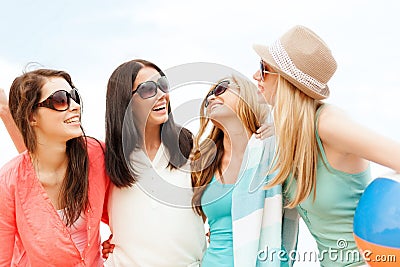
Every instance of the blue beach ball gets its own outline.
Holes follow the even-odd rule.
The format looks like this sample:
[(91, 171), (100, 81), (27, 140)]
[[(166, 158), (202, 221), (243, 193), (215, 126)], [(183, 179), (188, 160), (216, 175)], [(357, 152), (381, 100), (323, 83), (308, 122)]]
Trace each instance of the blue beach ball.
[(400, 266), (400, 180), (398, 175), (386, 175), (389, 177), (380, 177), (375, 179), (368, 185), (360, 199), (354, 215), (354, 223), (353, 227), (355, 240), (360, 251), (364, 257), (367, 264), (371, 266)]

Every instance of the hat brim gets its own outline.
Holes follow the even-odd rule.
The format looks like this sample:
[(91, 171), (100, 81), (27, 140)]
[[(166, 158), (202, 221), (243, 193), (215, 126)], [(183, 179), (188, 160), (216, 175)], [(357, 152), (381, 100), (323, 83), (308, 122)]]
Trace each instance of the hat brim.
[(304, 93), (314, 99), (318, 100), (322, 100), (328, 97), (329, 95), (329, 88), (326, 84), (326, 86), (323, 91), (327, 93), (325, 94), (321, 94), (315, 91), (310, 89), (306, 86), (299, 82), (290, 75), (282, 70), (277, 65), (275, 61), (269, 52), (269, 48), (267, 46), (258, 44), (253, 44), (253, 48), (257, 54), (261, 57), (264, 62), (268, 64), (272, 68), (281, 75), (292, 84), (295, 86)]

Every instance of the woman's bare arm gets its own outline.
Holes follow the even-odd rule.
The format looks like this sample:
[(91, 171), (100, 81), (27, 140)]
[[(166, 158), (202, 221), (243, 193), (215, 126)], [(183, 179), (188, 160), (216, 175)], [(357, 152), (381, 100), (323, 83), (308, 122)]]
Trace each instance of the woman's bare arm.
[(20, 153), (26, 150), (25, 144), (24, 144), (22, 136), (17, 127), (13, 119), (9, 110), (7, 97), (3, 89), (0, 88), (0, 116), (13, 142), (18, 152)]

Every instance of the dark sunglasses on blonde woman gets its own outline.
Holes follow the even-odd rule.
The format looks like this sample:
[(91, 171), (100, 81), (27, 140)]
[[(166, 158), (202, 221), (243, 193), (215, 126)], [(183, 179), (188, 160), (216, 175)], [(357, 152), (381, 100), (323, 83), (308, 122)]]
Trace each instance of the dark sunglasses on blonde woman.
[(260, 70), (261, 80), (264, 81), (265, 75), (266, 74), (277, 74), (279, 73), (273, 72), (266, 70), (266, 68), (262, 60), (260, 60)]
[(157, 87), (158, 89), (159, 87), (162, 92), (167, 93), (169, 92), (169, 84), (167, 79), (164, 75), (157, 80), (157, 82), (153, 81), (148, 81), (141, 83), (137, 86), (137, 89), (132, 92), (132, 97), (137, 92), (142, 99), (147, 99), (153, 97), (157, 94)]
[(205, 99), (205, 107), (208, 107), (209, 103), (208, 98), (212, 95), (214, 94), (216, 96), (222, 95), (229, 87), (230, 82), (229, 80), (225, 80), (220, 82), (214, 87), (214, 89), (210, 91), (207, 95)]
[(76, 103), (80, 105), (81, 103), (80, 97), (78, 92), (76, 88), (73, 88), (70, 93), (65, 90), (60, 90), (56, 91), (48, 97), (48, 98), (41, 102), (36, 104), (34, 107), (36, 108), (41, 107), (45, 107), (53, 110), (60, 111), (65, 111), (69, 109), (70, 107), (71, 99), (75, 101)]

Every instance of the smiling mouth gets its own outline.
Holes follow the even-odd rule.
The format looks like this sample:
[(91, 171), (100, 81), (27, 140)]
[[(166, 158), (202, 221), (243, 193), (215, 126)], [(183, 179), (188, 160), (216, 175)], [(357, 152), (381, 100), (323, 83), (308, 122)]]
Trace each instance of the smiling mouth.
[(154, 108), (153, 111), (159, 111), (164, 110), (167, 108), (164, 106), (160, 106), (162, 107)]
[(68, 124), (73, 123), (78, 123), (79, 122), (79, 118), (77, 117), (73, 117), (75, 118), (71, 118), (64, 121), (64, 123)]
[(211, 110), (212, 110), (217, 107), (223, 105), (220, 103), (214, 103), (210, 105), (209, 108)]

